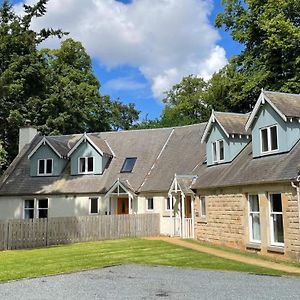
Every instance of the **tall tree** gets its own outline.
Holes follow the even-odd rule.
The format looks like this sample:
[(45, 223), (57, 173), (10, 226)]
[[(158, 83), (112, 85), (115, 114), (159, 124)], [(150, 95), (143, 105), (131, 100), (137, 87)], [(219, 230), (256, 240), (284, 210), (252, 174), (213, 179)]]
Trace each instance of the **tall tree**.
[(18, 127), (23, 124), (29, 111), (27, 103), (33, 99), (43, 98), (45, 90), (45, 76), (44, 59), (37, 50), (37, 46), (43, 41), (51, 36), (56, 36), (60, 37), (64, 34), (61, 30), (43, 29), (37, 33), (29, 28), (33, 18), (37, 18), (43, 16), (45, 12), (45, 7), (47, 0), (41, 0), (36, 4), (32, 6), (24, 6), (25, 10), (25, 14), (21, 17), (16, 15), (8, 1), (4, 0), (0, 9), (0, 108), (0, 139), (3, 143), (4, 150), (9, 149), (8, 154), (8, 162), (17, 154), (17, 147)]
[(227, 31), (231, 32), (232, 38), (245, 46), (241, 54), (236, 57), (236, 61), (238, 72), (244, 77), (244, 83), (241, 87), (239, 101), (237, 108), (244, 111), (249, 109), (249, 105), (253, 105), (262, 87), (273, 90), (295, 93), (300, 93), (300, 0), (223, 0), (224, 12), (219, 14), (216, 19), (216, 23), (217, 27), (224, 26)]

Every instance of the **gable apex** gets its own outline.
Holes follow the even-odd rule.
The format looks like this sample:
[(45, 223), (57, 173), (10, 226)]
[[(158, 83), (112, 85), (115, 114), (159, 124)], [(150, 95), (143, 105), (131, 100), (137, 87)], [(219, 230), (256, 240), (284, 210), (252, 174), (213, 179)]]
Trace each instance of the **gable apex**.
[(28, 158), (29, 159), (33, 156), (36, 151), (43, 145), (47, 144), (55, 153), (59, 158), (63, 158), (63, 157), (55, 147), (50, 143), (46, 137), (47, 136), (43, 136), (43, 137), (39, 143), (35, 146), (33, 150), (29, 153)]

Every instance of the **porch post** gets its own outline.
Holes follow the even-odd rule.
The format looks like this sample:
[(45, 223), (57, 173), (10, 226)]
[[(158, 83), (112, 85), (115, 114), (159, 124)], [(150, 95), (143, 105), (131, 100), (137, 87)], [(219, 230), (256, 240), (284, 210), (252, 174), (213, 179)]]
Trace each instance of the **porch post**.
[(182, 237), (184, 238), (186, 237), (185, 232), (185, 197), (183, 193), (181, 193), (181, 209), (182, 221), (181, 219), (182, 225)]
[(170, 223), (169, 229), (170, 227), (170, 236), (172, 237), (174, 236), (173, 231), (172, 220), (173, 222), (172, 217), (172, 206), (173, 196), (174, 195), (170, 194), (168, 196), (170, 200), (170, 209), (169, 213)]
[(192, 222), (192, 237), (194, 240), (195, 236), (195, 226), (194, 222), (195, 224), (194, 219), (195, 221), (194, 216), (194, 205), (195, 197), (192, 197), (191, 195), (191, 206)]
[(129, 193), (128, 195), (128, 206), (129, 210), (128, 213), (131, 214), (132, 214), (131, 199), (132, 199)]

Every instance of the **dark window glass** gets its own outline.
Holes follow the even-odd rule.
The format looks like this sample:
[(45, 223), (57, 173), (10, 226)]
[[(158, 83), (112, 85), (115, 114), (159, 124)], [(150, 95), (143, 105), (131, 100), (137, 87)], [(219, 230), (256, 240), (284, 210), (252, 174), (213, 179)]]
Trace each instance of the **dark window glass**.
[(219, 146), (220, 156), (220, 160), (224, 160), (224, 143), (222, 139), (220, 142), (219, 140)]
[(149, 210), (153, 210), (154, 208), (154, 203), (153, 198), (148, 198), (147, 201), (147, 209)]
[(277, 134), (277, 126), (274, 126), (270, 128), (271, 134), (271, 150), (275, 150), (278, 149)]
[(48, 218), (48, 199), (41, 199), (39, 200), (38, 201), (38, 218)]
[(89, 157), (87, 158), (88, 162), (88, 172), (93, 172), (93, 157)]
[(216, 142), (214, 142), (213, 145), (213, 161), (217, 161), (217, 149)]
[(132, 172), (133, 169), (136, 161), (138, 159), (135, 157), (131, 158), (126, 158), (124, 162), (122, 167), (121, 172)]
[(261, 130), (262, 150), (263, 152), (267, 152), (268, 150), (268, 136), (267, 129), (263, 129)]
[(282, 212), (282, 207), (281, 194), (271, 194), (272, 213), (273, 212)]
[(25, 200), (25, 208), (32, 208), (33, 210), (34, 206), (34, 200)]
[(33, 219), (34, 215), (34, 210), (32, 209), (28, 210), (25, 210), (25, 217), (24, 215), (25, 219)]
[(85, 158), (80, 158), (80, 167), (79, 168), (81, 173), (84, 173), (85, 171)]
[(91, 201), (90, 212), (91, 214), (95, 214), (98, 213), (98, 198), (91, 198), (90, 201)]
[(47, 159), (46, 162), (46, 172), (47, 174), (51, 174), (52, 172), (52, 159)]
[(39, 160), (39, 174), (44, 174), (45, 172), (45, 161), (43, 160)]

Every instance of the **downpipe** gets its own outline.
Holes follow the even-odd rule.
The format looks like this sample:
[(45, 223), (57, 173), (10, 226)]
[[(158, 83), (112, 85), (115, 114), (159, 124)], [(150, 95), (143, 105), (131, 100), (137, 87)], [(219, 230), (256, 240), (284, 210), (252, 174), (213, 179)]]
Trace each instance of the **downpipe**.
[(300, 180), (300, 175), (299, 175), (296, 180), (297, 181), (297, 185), (293, 182), (291, 182), (292, 187), (296, 189), (297, 195), (298, 211), (298, 222), (299, 236), (300, 239), (300, 186), (299, 188)]

